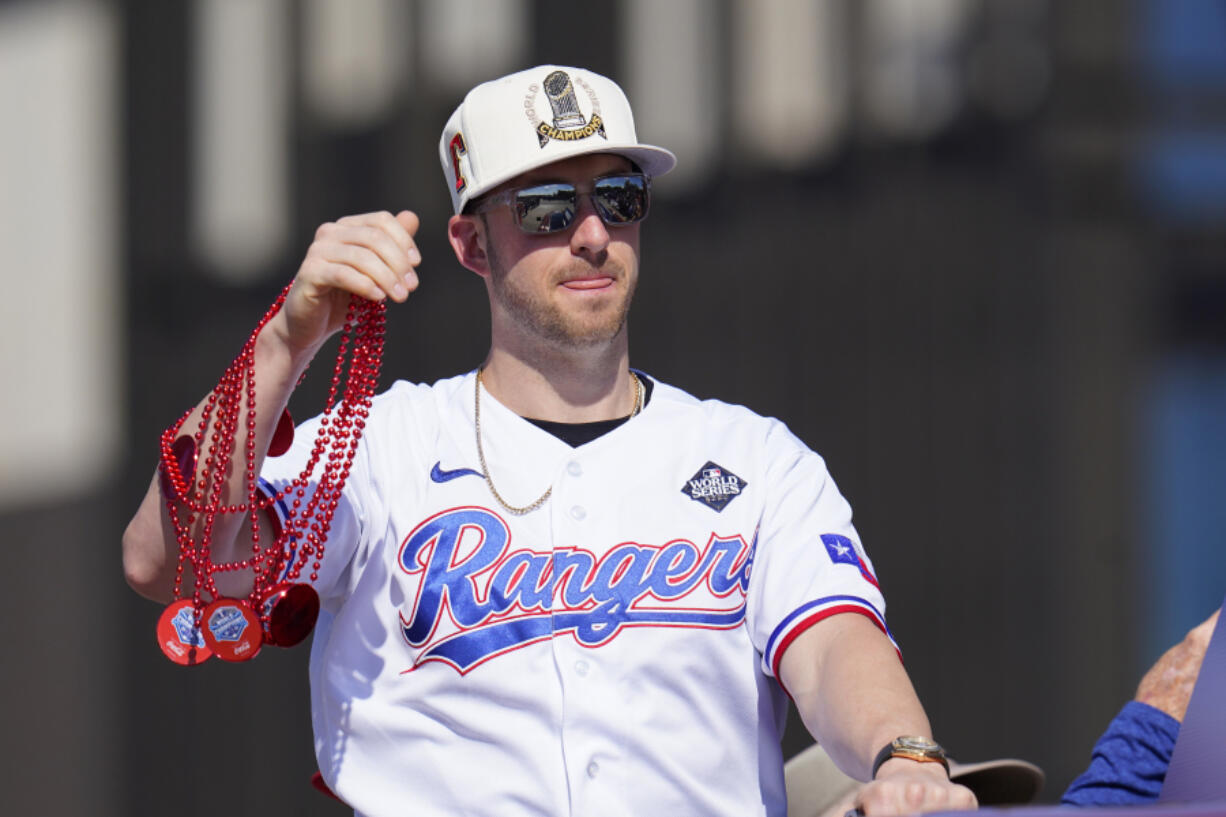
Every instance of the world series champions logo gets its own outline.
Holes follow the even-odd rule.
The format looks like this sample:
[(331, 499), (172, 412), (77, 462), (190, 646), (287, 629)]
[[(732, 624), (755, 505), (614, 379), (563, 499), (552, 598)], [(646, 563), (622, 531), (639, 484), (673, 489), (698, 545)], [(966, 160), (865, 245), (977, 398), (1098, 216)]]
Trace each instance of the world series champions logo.
[(713, 534), (703, 547), (681, 538), (659, 546), (625, 541), (601, 555), (579, 548), (558, 548), (550, 552), (511, 548), (511, 532), (504, 519), (481, 506), (446, 510), (420, 523), (403, 541), (398, 556), (399, 569), (417, 582), (416, 598), (400, 615), (403, 637), (417, 652), (412, 670), (429, 661), (442, 661), (464, 674), (492, 657), (567, 632), (582, 646), (595, 647), (607, 643), (628, 627), (642, 626), (732, 629), (744, 622), (746, 595), (755, 546), (740, 536), (723, 537)]
[[(536, 133), (542, 149), (552, 140), (563, 141), (577, 141), (599, 134), (604, 140), (608, 138), (600, 111), (600, 102), (594, 90), (582, 77), (577, 76), (573, 79), (565, 71), (557, 70), (546, 76), (541, 85), (531, 84), (524, 99), (525, 113)], [(551, 121), (547, 122), (538, 114), (538, 104), (542, 90), (552, 112)], [(586, 118), (582, 112), (575, 84), (583, 91), (592, 112), (590, 118)]]

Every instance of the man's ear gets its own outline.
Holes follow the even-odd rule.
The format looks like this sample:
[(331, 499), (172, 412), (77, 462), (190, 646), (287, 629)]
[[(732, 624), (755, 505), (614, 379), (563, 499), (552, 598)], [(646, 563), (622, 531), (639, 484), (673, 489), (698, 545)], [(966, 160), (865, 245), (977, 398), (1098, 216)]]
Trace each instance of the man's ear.
[(451, 216), (448, 222), (448, 239), (459, 262), (466, 268), (483, 277), (489, 276), (490, 268), (488, 255), (485, 249), (487, 238), (482, 221), (476, 216), (460, 214)]

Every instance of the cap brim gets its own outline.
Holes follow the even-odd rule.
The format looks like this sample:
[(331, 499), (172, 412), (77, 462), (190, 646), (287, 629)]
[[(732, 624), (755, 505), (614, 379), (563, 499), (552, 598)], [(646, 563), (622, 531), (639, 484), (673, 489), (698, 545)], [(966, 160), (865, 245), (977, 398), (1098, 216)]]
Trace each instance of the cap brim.
[(971, 789), (981, 806), (996, 805), (1026, 804), (1034, 800), (1041, 790), (1045, 780), (1044, 772), (1037, 765), (1018, 759), (1006, 758), (965, 764), (950, 760), (950, 775), (952, 780)]

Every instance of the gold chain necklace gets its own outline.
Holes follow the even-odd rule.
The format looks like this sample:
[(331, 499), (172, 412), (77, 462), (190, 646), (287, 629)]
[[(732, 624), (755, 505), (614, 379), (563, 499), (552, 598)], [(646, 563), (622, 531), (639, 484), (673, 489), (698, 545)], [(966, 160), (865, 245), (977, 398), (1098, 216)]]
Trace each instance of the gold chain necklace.
[[(480, 409), (481, 370), (477, 369), (475, 381), (475, 428), (476, 444), (479, 462), (487, 485), (494, 498), (508, 512), (515, 515), (524, 515), (540, 507), (552, 495), (552, 485), (548, 488), (544, 494), (527, 506), (515, 507), (506, 502), (496, 489), (493, 483), (483, 450), (481, 430)], [(634, 382), (635, 392), (635, 403), (630, 418), (634, 417), (642, 410), (645, 390), (641, 380), (632, 370), (630, 374)]]

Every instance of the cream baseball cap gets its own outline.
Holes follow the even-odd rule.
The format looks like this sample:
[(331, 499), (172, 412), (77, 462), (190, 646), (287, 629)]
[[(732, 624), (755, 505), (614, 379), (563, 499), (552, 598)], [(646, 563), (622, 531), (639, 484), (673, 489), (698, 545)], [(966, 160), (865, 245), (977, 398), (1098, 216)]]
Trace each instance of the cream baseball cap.
[(473, 87), (446, 123), (439, 145), (439, 155), (455, 213), (461, 213), (470, 201), (521, 173), (565, 158), (594, 153), (614, 153), (631, 159), (648, 177), (660, 176), (675, 167), (677, 157), (668, 150), (638, 142), (630, 105), (622, 89), (608, 78), (584, 69), (544, 64)]

